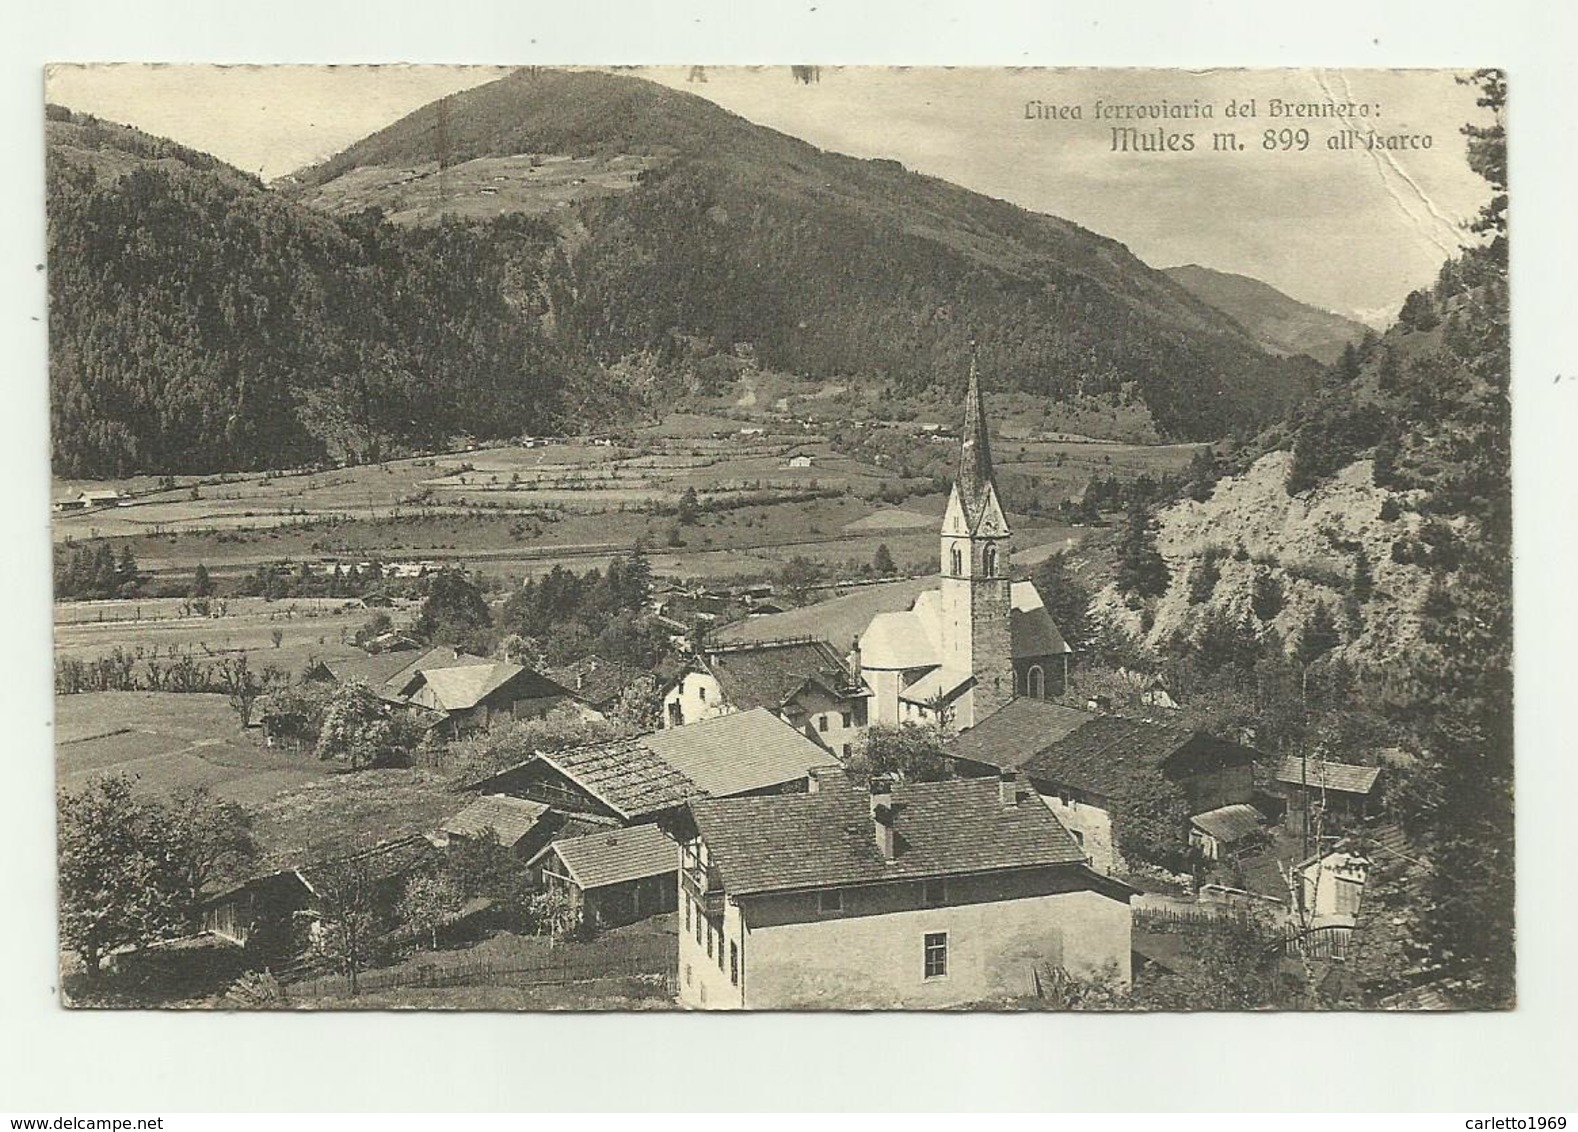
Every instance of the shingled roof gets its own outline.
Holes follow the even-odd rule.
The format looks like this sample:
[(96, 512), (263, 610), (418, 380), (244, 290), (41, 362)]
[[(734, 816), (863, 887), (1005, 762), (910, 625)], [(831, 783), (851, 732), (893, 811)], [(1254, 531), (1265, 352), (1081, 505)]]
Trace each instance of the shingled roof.
[(1192, 816), (1191, 823), (1203, 832), (1225, 844), (1232, 844), (1258, 831), (1263, 823), (1263, 818), (1253, 806), (1245, 804), (1231, 804), (1204, 813)]
[(1347, 793), (1366, 795), (1374, 790), (1381, 768), (1310, 759), (1306, 760), (1294, 757), (1284, 757), (1280, 763), (1275, 775), (1277, 782), (1293, 785), (1306, 785), (1310, 788), (1332, 790)]
[(1098, 716), (1025, 758), (1020, 766), (1032, 777), (1108, 797), (1122, 796), (1136, 775), (1160, 772), (1165, 763), (1199, 737), (1196, 732), (1114, 716)]
[(674, 872), (678, 866), (677, 844), (652, 823), (625, 828), (608, 830), (553, 842), (533, 859), (534, 864), (552, 852), (562, 861), (571, 878), (583, 891)]
[(534, 757), (564, 774), (627, 820), (658, 813), (678, 806), (702, 791), (687, 776), (653, 752), (639, 738), (618, 740), (563, 749), (550, 754), (539, 754)]
[(694, 793), (722, 796), (769, 788), (805, 779), (812, 768), (824, 766), (829, 762), (827, 751), (767, 709), (757, 707), (646, 735), (637, 740), (653, 755), (691, 782)]
[(644, 670), (621, 662), (608, 660), (594, 653), (566, 666), (550, 670), (548, 675), (577, 699), (598, 708), (614, 704), (634, 682), (647, 674)]
[(1086, 855), (1031, 789), (1022, 789), (1016, 804), (1004, 804), (995, 778), (895, 785), (892, 794), (897, 849), (891, 861), (883, 857), (876, 844), (868, 794), (841, 775), (824, 775), (822, 788), (815, 793), (693, 800), (689, 808), (726, 891), (738, 895), (976, 873), (1039, 866), (1083, 865)]
[(777, 710), (812, 679), (833, 693), (850, 693), (855, 681), (844, 661), (832, 646), (821, 640), (802, 639), (793, 641), (760, 643), (748, 646), (720, 649), (707, 654), (707, 668), (718, 682), (725, 701), (740, 710), (762, 707)]
[(946, 745), (949, 755), (997, 768), (1018, 768), (1052, 743), (1063, 738), (1098, 717), (1092, 713), (1029, 697), (1018, 697), (983, 720), (949, 740)]
[(514, 845), (527, 835), (549, 810), (548, 806), (539, 802), (502, 795), (492, 795), (477, 799), (446, 821), (442, 827), (443, 832), (463, 836), (480, 836), (492, 828), (503, 845)]

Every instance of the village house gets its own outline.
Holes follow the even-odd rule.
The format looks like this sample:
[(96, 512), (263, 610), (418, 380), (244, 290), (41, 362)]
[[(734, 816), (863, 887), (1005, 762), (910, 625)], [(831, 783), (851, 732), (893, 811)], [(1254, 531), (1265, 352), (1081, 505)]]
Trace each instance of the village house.
[(612, 828), (554, 840), (529, 861), (534, 877), (545, 890), (565, 894), (577, 921), (601, 929), (627, 924), (646, 917), (677, 910), (678, 845), (655, 823), (623, 828)]
[(713, 1009), (830, 1009), (943, 1008), (1032, 993), (1037, 980), (1057, 972), (1129, 982), (1132, 890), (1087, 868), (1084, 853), (1030, 789), (1012, 776), (913, 784), (857, 783), (831, 767), (817, 773), (807, 794), (692, 800), (682, 841), (678, 975), (681, 1005)]
[(441, 825), (437, 838), (442, 847), (448, 848), (457, 842), (485, 837), (491, 832), (499, 842), (523, 861), (528, 862), (555, 837), (575, 836), (599, 828), (612, 828), (617, 823), (597, 819), (579, 818), (553, 809), (543, 803), (500, 794), (477, 797)]
[(809, 638), (716, 647), (697, 659), (675, 681), (664, 696), (662, 717), (665, 728), (673, 728), (736, 712), (765, 707), (838, 758), (848, 758), (855, 738), (866, 727), (868, 693), (858, 677), (829, 644)]
[(355, 866), (372, 889), (367, 895), (368, 905), (386, 912), (397, 902), (407, 877), (432, 858), (435, 845), (424, 835), (410, 835), (350, 853), (260, 875), (208, 897), (201, 906), (202, 932), (243, 950), (248, 966), (277, 970), (294, 963), (313, 949), (321, 934), (325, 905), (326, 876), (340, 866)]
[(503, 794), (540, 802), (563, 812), (632, 825), (674, 817), (691, 797), (804, 791), (811, 769), (828, 763), (824, 749), (765, 709), (758, 708), (669, 730), (538, 754), (471, 786), (482, 794)]
[[(985, 774), (1000, 770), (1022, 770), (1046, 804), (1082, 846), (1095, 869), (1106, 874), (1122, 867), (1112, 813), (1118, 801), (1163, 779), (1183, 788), (1191, 815), (1202, 815), (1254, 801), (1253, 749), (1198, 732), (1020, 698), (946, 743), (962, 774)], [(1188, 837), (1189, 830), (1180, 829), (1179, 838)]]
[(609, 660), (592, 653), (566, 666), (550, 669), (547, 675), (564, 689), (579, 704), (599, 717), (607, 717), (618, 707), (622, 698), (631, 687), (650, 674), (632, 665)]
[(1213, 862), (1229, 860), (1236, 854), (1257, 844), (1263, 837), (1265, 818), (1255, 806), (1245, 803), (1233, 803), (1190, 817), (1189, 842), (1204, 860)]
[(1045, 700), (1062, 694), (1067, 685), (1069, 648), (1031, 581), (1011, 582), (1011, 532), (995, 486), (987, 424), (978, 373), (972, 361), (958, 470), (941, 526), (941, 587), (922, 592), (908, 609), (877, 613), (855, 643), (862, 677), (873, 694), (869, 715), (871, 723), (933, 722), (961, 730), (972, 726), (1017, 696)]
[(418, 711), (425, 725), (454, 737), (506, 720), (542, 718), (560, 706), (574, 706), (575, 700), (569, 691), (549, 677), (517, 664), (473, 656), (448, 647), (435, 647), (414, 657), (408, 652), (318, 661), (305, 673), (305, 680), (341, 684), (360, 680), (391, 705)]
[(1362, 820), (1373, 810), (1378, 798), (1377, 788), (1382, 768), (1289, 756), (1280, 760), (1274, 773), (1274, 790), (1287, 801), (1290, 824), (1300, 824), (1318, 811), (1324, 820), (1346, 823)]

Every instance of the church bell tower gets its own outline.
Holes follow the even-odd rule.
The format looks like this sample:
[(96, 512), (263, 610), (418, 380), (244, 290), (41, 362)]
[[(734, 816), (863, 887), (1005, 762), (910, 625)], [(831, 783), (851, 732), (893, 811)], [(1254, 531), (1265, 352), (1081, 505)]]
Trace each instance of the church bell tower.
[(1010, 553), (1012, 536), (995, 489), (987, 425), (976, 363), (972, 356), (958, 470), (941, 530), (942, 616), (943, 667), (974, 675), (973, 686), (958, 703), (954, 724), (960, 728), (972, 726), (1011, 700), (1015, 691), (1011, 641)]

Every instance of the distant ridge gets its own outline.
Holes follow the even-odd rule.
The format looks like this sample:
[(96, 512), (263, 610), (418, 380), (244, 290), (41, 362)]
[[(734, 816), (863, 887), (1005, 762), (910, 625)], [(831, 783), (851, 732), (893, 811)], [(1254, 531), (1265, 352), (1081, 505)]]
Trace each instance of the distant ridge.
[(1277, 418), (1312, 391), (1319, 371), (1304, 359), (1271, 357), (1245, 328), (1136, 258), (1122, 244), (1075, 225), (906, 170), (898, 161), (848, 158), (752, 123), (705, 99), (624, 74), (528, 69), (434, 102), (280, 184), (304, 202), (341, 216), (376, 206), (385, 216), (414, 225), (523, 213), (556, 225), (574, 305), (554, 316), (605, 365), (641, 354), (684, 369), (745, 343), (761, 367), (823, 380), (875, 384), (903, 393), (941, 385), (954, 397), (966, 374), (973, 335), (990, 392), (1024, 391), (1067, 401), (1081, 395), (1142, 401), (1165, 436), (1207, 440)]
[(1233, 318), (1267, 350), (1280, 355), (1306, 355), (1328, 365), (1335, 363), (1346, 345), (1360, 341), (1368, 330), (1362, 323), (1299, 301), (1252, 277), (1223, 272), (1193, 264), (1164, 268), (1164, 273), (1202, 300)]

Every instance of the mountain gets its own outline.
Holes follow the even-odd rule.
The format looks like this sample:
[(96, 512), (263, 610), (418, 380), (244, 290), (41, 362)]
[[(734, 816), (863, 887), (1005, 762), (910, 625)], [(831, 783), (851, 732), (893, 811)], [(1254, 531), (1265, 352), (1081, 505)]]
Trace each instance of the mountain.
[(560, 350), (541, 322), (551, 298), (542, 265), (556, 245), (553, 230), (523, 218), (477, 230), (453, 224), (416, 233), (361, 220), (341, 221), (298, 204), (212, 157), (122, 126), (50, 106), (46, 121), (51, 412), (54, 470), (62, 476), (102, 476), (279, 467), (337, 458), (376, 458), (390, 447), (436, 445), (457, 432), (492, 434), (552, 427), (576, 388), (596, 388), (594, 367)]
[(851, 159), (753, 124), (704, 99), (621, 74), (526, 70), (428, 105), (280, 186), (303, 202), (344, 216), (372, 206), (403, 225), (430, 225), (438, 216), (534, 215), (558, 229), (573, 302), (554, 312), (557, 326), (604, 364), (645, 355), (680, 370), (746, 343), (763, 368), (907, 391), (963, 384), (973, 338), (994, 391), (1024, 391), (1064, 400), (1083, 395), (1142, 399), (1166, 436), (1209, 439), (1275, 419), (1312, 390), (1319, 368), (1305, 358), (1273, 358), (1240, 325), (1132, 255), (1123, 245), (1067, 222), (908, 171), (895, 161)]
[(1250, 432), (1290, 411), (1316, 388), (1322, 369), (1308, 357), (1273, 357), (1243, 327), (1107, 237), (904, 169), (898, 162), (841, 156), (753, 124), (703, 99), (620, 74), (526, 70), (428, 105), (322, 163), (269, 186), (205, 153), (55, 106), (46, 113), (52, 415), (55, 470), (63, 476), (111, 476), (285, 466), (431, 447), (458, 433), (489, 437), (607, 425), (652, 400), (749, 364), (894, 396), (962, 386), (974, 346), (992, 391), (1119, 406), (1148, 415), (1164, 437), (1196, 440)]
[(1163, 268), (1165, 274), (1198, 298), (1228, 315), (1246, 329), (1266, 351), (1279, 355), (1306, 355), (1328, 365), (1336, 363), (1346, 345), (1360, 341), (1368, 331), (1361, 323), (1299, 301), (1258, 280), (1246, 276), (1222, 272), (1196, 265)]

